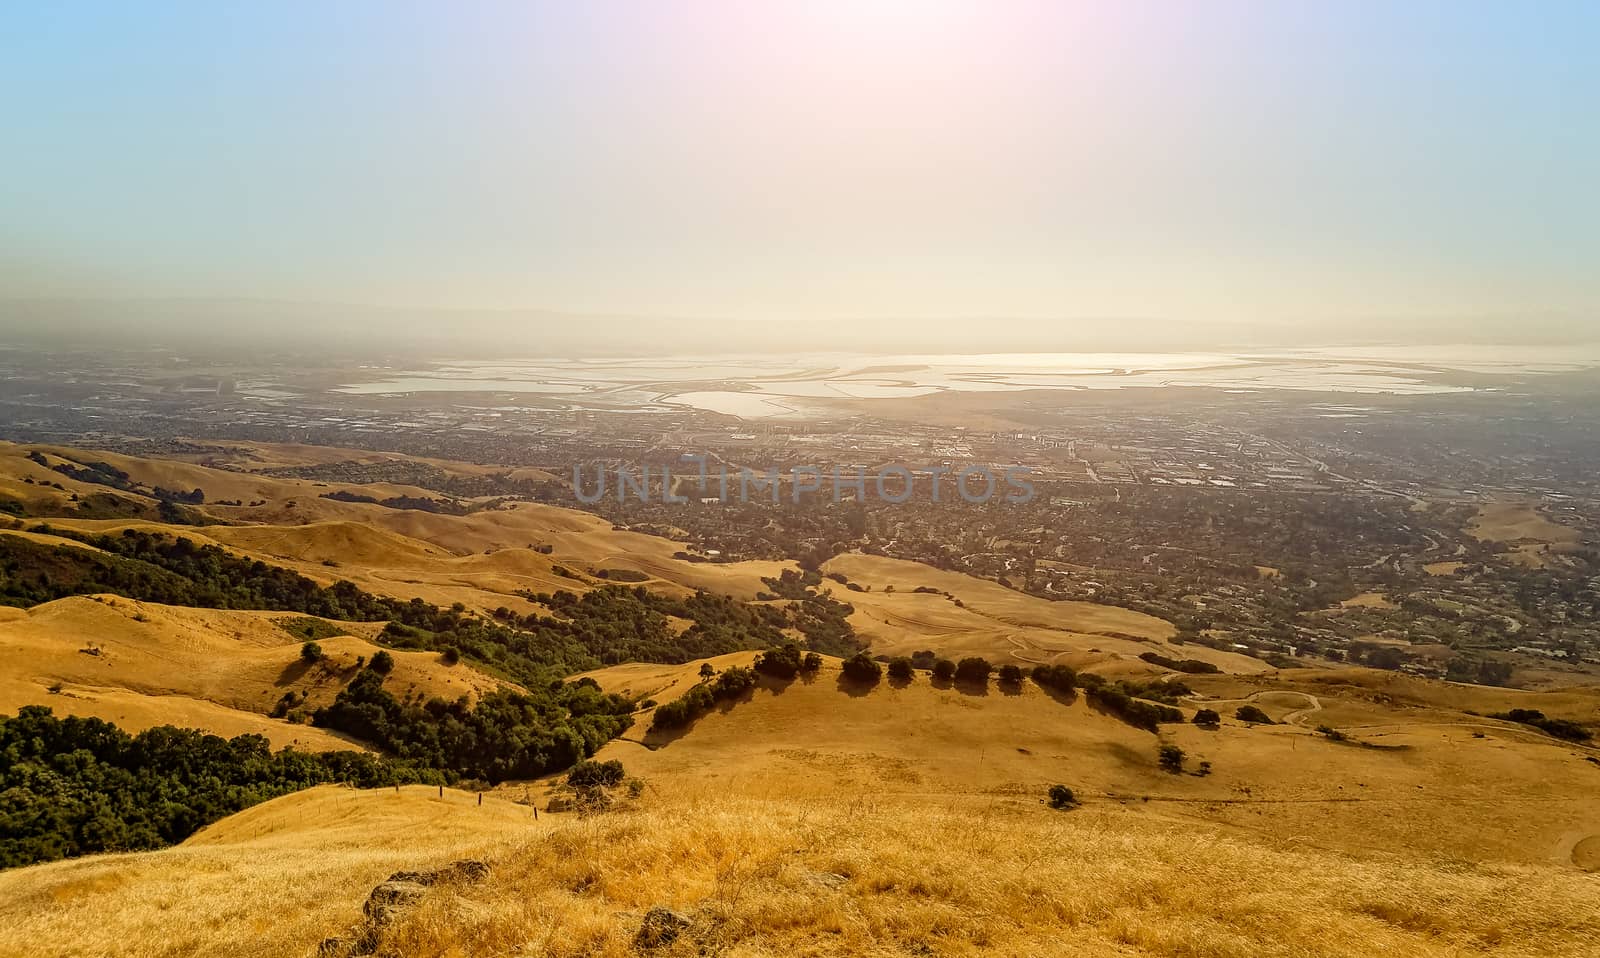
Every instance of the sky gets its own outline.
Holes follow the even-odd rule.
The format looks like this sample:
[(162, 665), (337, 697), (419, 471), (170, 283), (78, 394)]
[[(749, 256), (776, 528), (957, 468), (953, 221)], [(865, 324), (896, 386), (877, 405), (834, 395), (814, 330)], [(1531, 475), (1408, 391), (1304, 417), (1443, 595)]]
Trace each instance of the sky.
[(1579, 329), (1600, 327), (1600, 2), (1122, 0), (1092, 3), (1069, 0), (602, 0), (426, 3), (301, 0), (256, 3), (16, 1), (0, 5), (0, 296), (12, 299), (245, 299), (378, 306), (781, 321), (987, 317), (1049, 321), (1291, 324), (1336, 330), (1350, 324), (1555, 322)]

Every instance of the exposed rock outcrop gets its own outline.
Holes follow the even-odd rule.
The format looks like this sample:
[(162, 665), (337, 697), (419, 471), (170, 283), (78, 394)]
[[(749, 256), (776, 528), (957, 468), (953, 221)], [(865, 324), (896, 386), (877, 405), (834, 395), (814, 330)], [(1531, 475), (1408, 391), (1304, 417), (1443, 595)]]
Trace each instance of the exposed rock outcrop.
[(319, 945), (316, 954), (319, 958), (360, 958), (377, 954), (377, 948), (383, 929), (422, 901), (436, 885), (478, 882), (489, 873), (487, 863), (471, 859), (457, 861), (430, 871), (398, 871), (372, 889), (363, 907), (364, 920), (351, 928), (346, 934), (327, 938)]

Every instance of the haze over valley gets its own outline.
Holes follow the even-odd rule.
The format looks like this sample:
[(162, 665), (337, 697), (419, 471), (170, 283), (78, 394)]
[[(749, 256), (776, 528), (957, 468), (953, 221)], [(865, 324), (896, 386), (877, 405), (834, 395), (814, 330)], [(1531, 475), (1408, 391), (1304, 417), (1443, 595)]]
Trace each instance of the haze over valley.
[(1005, 0), (285, 1), (270, 4), (76, 1), (1, 5), (0, 11), (0, 958), (901, 958), (1589, 958), (1600, 953), (1600, 439), (1600, 6), (1588, 3)]

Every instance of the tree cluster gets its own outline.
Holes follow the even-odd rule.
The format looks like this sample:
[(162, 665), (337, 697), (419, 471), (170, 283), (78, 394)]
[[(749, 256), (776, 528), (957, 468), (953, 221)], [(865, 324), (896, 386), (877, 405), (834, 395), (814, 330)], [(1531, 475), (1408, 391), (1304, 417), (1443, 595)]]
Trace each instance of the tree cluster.
[(1084, 679), (1084, 692), (1091, 705), (1114, 716), (1131, 725), (1155, 733), (1159, 724), (1184, 722), (1183, 713), (1176, 708), (1137, 697), (1144, 689), (1128, 683), (1105, 683), (1096, 676), (1086, 675)]
[(315, 712), (313, 724), (341, 731), (378, 745), (401, 760), (444, 773), (449, 778), (474, 778), (494, 783), (515, 778), (530, 778), (570, 766), (588, 756), (632, 725), (632, 704), (626, 698), (602, 692), (591, 679), (570, 683), (557, 680), (528, 693), (500, 690), (483, 695), (474, 706), (465, 697), (449, 703), (439, 699), (401, 701), (384, 689), (384, 674), (369, 666), (341, 691), (332, 704)]
[(1580, 725), (1569, 720), (1549, 718), (1541, 710), (1517, 708), (1504, 713), (1494, 713), (1488, 717), (1526, 725), (1539, 729), (1553, 736), (1564, 740), (1576, 742), (1586, 742), (1592, 737), (1590, 732)]
[(13, 717), (0, 717), (0, 868), (100, 852), (154, 849), (183, 840), (205, 825), (260, 802), (318, 784), (342, 782), (369, 788), (401, 783), (443, 781), (438, 773), (354, 751), (311, 753), (287, 749), (273, 753), (265, 737), (245, 734), (231, 739), (165, 726), (130, 735), (107, 722), (91, 718), (56, 718), (46, 706), (28, 706)]
[(1189, 674), (1219, 674), (1222, 670), (1217, 666), (1208, 662), (1192, 659), (1177, 660), (1155, 652), (1145, 652), (1138, 657), (1142, 660), (1169, 669)]
[(702, 682), (677, 699), (657, 707), (652, 720), (651, 731), (663, 731), (685, 727), (714, 708), (719, 701), (735, 701), (753, 690), (757, 683), (757, 676), (752, 670), (735, 666), (724, 671), (708, 682)]

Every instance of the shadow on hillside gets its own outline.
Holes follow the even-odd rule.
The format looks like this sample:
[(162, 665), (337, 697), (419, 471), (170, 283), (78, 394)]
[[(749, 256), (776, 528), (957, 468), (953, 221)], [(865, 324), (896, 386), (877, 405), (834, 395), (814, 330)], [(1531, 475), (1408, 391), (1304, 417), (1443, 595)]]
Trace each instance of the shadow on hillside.
[(1109, 707), (1092, 697), (1086, 697), (1086, 701), (1090, 709), (1097, 714), (1112, 718), (1130, 727), (1154, 734), (1159, 734), (1159, 723), (1153, 724), (1144, 724), (1139, 720), (1115, 709)]
[(974, 697), (987, 697), (989, 693), (989, 684), (986, 680), (982, 682), (956, 679), (952, 684), (956, 691), (963, 695)]
[(651, 750), (662, 748), (684, 737), (691, 731), (698, 720), (694, 720), (681, 726), (668, 729), (658, 729), (650, 728), (640, 737), (640, 743)]
[[(726, 714), (732, 711), (736, 706), (753, 701), (755, 689), (752, 688), (741, 693), (737, 697), (717, 699), (712, 711), (722, 714)], [(774, 690), (775, 694), (782, 690)]]
[(1002, 682), (997, 682), (997, 687), (1001, 694), (1012, 697), (1016, 697), (1021, 695), (1023, 690), (1023, 685), (1019, 682)]
[(1124, 765), (1140, 767), (1152, 767), (1154, 763), (1153, 759), (1143, 751), (1134, 748), (1124, 743), (1118, 742), (1107, 742), (1102, 746), (1112, 759)]
[[(794, 678), (782, 678), (761, 673), (757, 673), (757, 687), (768, 691), (775, 696), (783, 694), (796, 680), (805, 681), (800, 675)], [(747, 700), (742, 696), (738, 701)]]
[(1049, 686), (1041, 685), (1037, 686), (1048, 696), (1057, 702), (1064, 705), (1071, 705), (1079, 698), (1076, 689), (1066, 691)]
[(890, 687), (897, 690), (906, 688), (912, 684), (913, 678), (899, 678), (890, 676), (887, 680)]
[(321, 663), (308, 663), (303, 659), (297, 658), (282, 669), (274, 681), (274, 685), (280, 687), (293, 684), (304, 678), (309, 671)]
[(878, 683), (876, 681), (870, 682), (865, 682), (851, 679), (841, 674), (836, 683), (836, 688), (852, 697), (863, 697), (871, 693)]
[[(639, 740), (640, 744), (652, 750), (664, 747), (682, 738), (694, 730), (701, 720), (714, 713), (726, 715), (740, 705), (748, 703), (754, 699), (756, 689), (752, 688), (731, 699), (725, 698), (717, 699), (708, 711), (694, 716), (682, 725), (664, 729), (649, 727)], [(778, 690), (768, 689), (776, 694)]]

